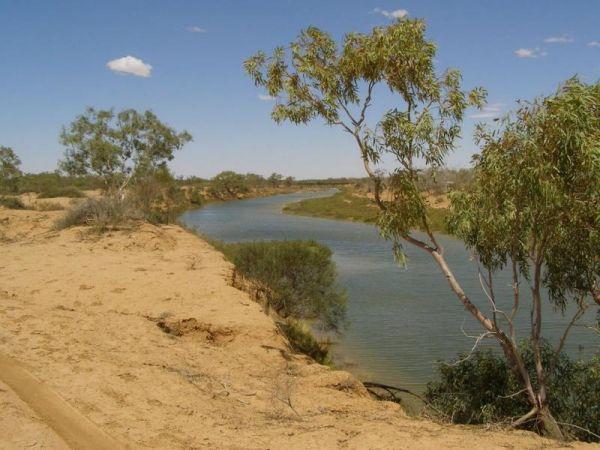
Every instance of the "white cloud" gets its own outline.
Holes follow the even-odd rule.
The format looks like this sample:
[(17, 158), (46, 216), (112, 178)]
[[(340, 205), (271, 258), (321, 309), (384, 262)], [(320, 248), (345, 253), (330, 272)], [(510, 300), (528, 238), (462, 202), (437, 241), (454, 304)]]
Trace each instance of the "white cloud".
[(589, 42), (588, 42), (587, 46), (592, 47), (596, 47), (600, 48), (600, 41), (591, 41)]
[(150, 77), (152, 69), (152, 66), (133, 56), (127, 56), (120, 58), (109, 61), (106, 65), (109, 69), (120, 74), (129, 74), (141, 77)]
[(574, 38), (568, 35), (564, 34), (565, 35), (556, 36), (552, 36), (545, 39), (544, 40), (545, 43), (570, 43), (574, 42)]
[(542, 51), (538, 48), (533, 49), (531, 48), (522, 48), (515, 50), (514, 53), (517, 57), (522, 58), (537, 58), (542, 57), (547, 55), (547, 52), (543, 51)]
[(258, 97), (261, 101), (272, 101), (276, 99), (275, 97), (268, 95), (263, 94), (259, 94)]
[(207, 32), (206, 29), (196, 26), (188, 26), (190, 27), (186, 27), (186, 31), (193, 33), (205, 33)]
[(496, 118), (501, 115), (504, 104), (502, 103), (492, 103), (484, 106), (480, 110), (473, 114), (469, 115), (469, 118), (474, 119), (483, 119)]
[(384, 10), (379, 8), (375, 8), (373, 11), (382, 15), (389, 19), (400, 19), (405, 17), (409, 14), (407, 10), (403, 9), (399, 9), (391, 11)]

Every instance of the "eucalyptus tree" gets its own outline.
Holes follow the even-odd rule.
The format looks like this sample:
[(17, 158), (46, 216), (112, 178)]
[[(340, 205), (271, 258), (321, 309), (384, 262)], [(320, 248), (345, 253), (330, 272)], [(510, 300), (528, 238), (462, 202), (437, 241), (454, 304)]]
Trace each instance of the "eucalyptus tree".
[(108, 194), (123, 197), (126, 187), (138, 177), (166, 167), (167, 162), (174, 158), (174, 153), (192, 140), (192, 136), (186, 131), (179, 132), (160, 121), (152, 111), (139, 112), (130, 108), (116, 113), (112, 110), (98, 110), (88, 107), (85, 112), (79, 116), (67, 127), (62, 130), (59, 141), (66, 147), (64, 159), (60, 163), (60, 168), (71, 175), (95, 175), (103, 180), (105, 189)]
[(21, 161), (12, 148), (3, 146), (0, 146), (0, 191), (16, 192), (18, 181), (22, 174), (20, 169)]
[(246, 177), (233, 171), (225, 171), (221, 172), (211, 179), (209, 191), (211, 194), (217, 198), (223, 199), (236, 198), (240, 195), (249, 192), (249, 184)]
[[(472, 188), (465, 192), (455, 192), (452, 196), (450, 228), (474, 253), (482, 269), (481, 276), (483, 286), (492, 311), (490, 333), (499, 339), (512, 369), (519, 377), (532, 408), (517, 424), (538, 416), (553, 435), (561, 435), (548, 408), (548, 387), (555, 375), (556, 365), (571, 329), (590, 307), (600, 306), (600, 84), (586, 85), (574, 78), (568, 81), (553, 95), (521, 106), (514, 115), (506, 118), (499, 129), (491, 131), (479, 126), (477, 134), (483, 150), (476, 158)], [(564, 313), (569, 303), (574, 303), (575, 311), (556, 347), (554, 360), (545, 365), (542, 356), (542, 305), (544, 298)], [(524, 282), (528, 287), (532, 299), (530, 338), (535, 366), (535, 374), (528, 373), (518, 346), (514, 321), (522, 303)], [(497, 271), (509, 267), (512, 277), (513, 299), (510, 311), (501, 309), (495, 289), (494, 278)]]
[[(466, 92), (461, 87), (461, 74), (455, 69), (439, 74), (433, 65), (437, 46), (426, 38), (424, 21), (404, 18), (386, 27), (377, 27), (367, 34), (355, 33), (347, 34), (340, 45), (327, 33), (313, 26), (302, 31), (297, 39), (287, 47), (277, 47), (270, 56), (260, 51), (245, 61), (244, 68), (256, 85), (265, 88), (268, 94), (276, 99), (271, 117), (278, 123), (286, 121), (296, 124), (305, 124), (316, 118), (349, 134), (355, 142), (365, 170), (373, 184), (375, 202), (380, 210), (378, 222), (382, 235), (393, 242), (395, 256), (404, 264), (403, 243), (409, 243), (428, 253), (436, 263), (458, 300), (483, 328), (482, 337), (495, 338), (526, 389), (528, 379), (519, 369), (519, 352), (510, 333), (504, 332), (496, 319), (498, 312), (488, 315), (470, 299), (446, 260), (443, 247), (431, 230), (426, 201), (420, 190), (423, 170), (434, 172), (442, 167), (446, 155), (455, 148), (465, 111), (469, 106), (482, 107), (486, 94), (482, 87)], [(539, 392), (529, 396), (533, 413), (515, 422), (518, 426), (531, 417), (537, 418), (547, 433), (560, 438), (561, 433)], [(369, 120), (367, 116), (377, 87), (385, 88), (394, 95), (398, 106), (385, 112), (378, 120)], [(467, 203), (457, 200), (455, 212)], [(423, 235), (412, 233), (417, 228), (425, 231)]]

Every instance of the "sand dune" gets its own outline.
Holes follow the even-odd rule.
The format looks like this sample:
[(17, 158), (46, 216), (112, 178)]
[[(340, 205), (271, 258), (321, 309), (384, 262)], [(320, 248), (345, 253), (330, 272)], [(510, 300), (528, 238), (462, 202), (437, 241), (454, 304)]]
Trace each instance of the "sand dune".
[[(138, 228), (96, 236), (81, 228), (56, 232), (50, 227), (60, 212), (0, 211), (0, 355), (2, 364), (15, 368), (12, 372), (0, 369), (0, 400), (4, 408), (0, 418), (0, 448), (79, 448), (71, 436), (78, 425), (100, 440), (87, 439), (90, 448), (99, 448), (111, 441), (128, 448), (466, 448), (556, 448), (562, 445), (525, 432), (494, 432), (476, 428), (445, 425), (407, 417), (398, 405), (374, 401), (350, 374), (332, 370), (291, 352), (273, 322), (247, 294), (228, 285), (232, 267), (210, 245), (179, 227), (142, 225)], [(45, 404), (20, 389), (13, 372), (21, 370), (19, 377), (52, 400)]]

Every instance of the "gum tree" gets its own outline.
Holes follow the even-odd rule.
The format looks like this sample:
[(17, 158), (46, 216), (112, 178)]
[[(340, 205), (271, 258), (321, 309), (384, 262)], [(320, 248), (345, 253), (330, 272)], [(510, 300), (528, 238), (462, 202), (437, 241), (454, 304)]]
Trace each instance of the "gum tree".
[[(548, 408), (548, 387), (555, 375), (556, 365), (571, 329), (590, 307), (600, 304), (600, 84), (588, 86), (572, 78), (562, 86), (556, 94), (522, 106), (494, 132), (480, 127), (477, 134), (482, 146), (482, 153), (476, 157), (473, 182), (470, 191), (453, 193), (450, 228), (474, 253), (482, 269), (481, 278), (492, 312), (492, 333), (500, 339), (511, 368), (519, 376), (532, 409), (516, 423), (538, 417), (550, 433), (559, 437), (560, 432)], [(564, 313), (569, 303), (575, 304), (575, 311), (556, 347), (554, 360), (545, 365), (543, 360), (542, 305), (545, 300)], [(529, 374), (518, 346), (514, 320), (523, 301), (523, 290), (529, 290), (531, 297), (531, 317), (530, 340), (535, 368), (535, 374)], [(510, 311), (500, 309), (494, 281), (495, 274), (505, 267), (510, 269), (512, 277), (513, 299)]]
[(179, 132), (160, 121), (152, 111), (139, 112), (132, 109), (127, 109), (117, 113), (112, 110), (97, 110), (93, 108), (87, 108), (84, 114), (79, 116), (61, 132), (60, 141), (66, 148), (64, 159), (60, 163), (60, 168), (71, 175), (95, 175), (103, 180), (106, 192), (110, 195), (116, 195), (123, 198), (125, 189), (136, 178), (165, 168), (168, 161), (173, 160), (175, 152), (193, 139), (187, 131)]
[(240, 195), (249, 192), (249, 185), (247, 179), (242, 175), (229, 170), (221, 172), (211, 179), (209, 191), (214, 197), (222, 199), (236, 198)]
[[(378, 222), (382, 235), (394, 242), (395, 255), (404, 263), (402, 244), (407, 242), (428, 253), (436, 263), (458, 300), (483, 328), (482, 337), (496, 338), (512, 368), (520, 375), (525, 389), (528, 379), (519, 369), (519, 351), (511, 335), (504, 331), (499, 324), (495, 313), (488, 315), (471, 300), (450, 268), (442, 247), (430, 227), (426, 201), (420, 191), (423, 170), (433, 173), (443, 166), (445, 156), (454, 149), (465, 110), (470, 106), (482, 106), (486, 93), (480, 87), (466, 93), (461, 87), (461, 76), (457, 70), (448, 70), (439, 76), (434, 67), (435, 45), (425, 37), (425, 25), (422, 20), (402, 19), (389, 26), (376, 28), (369, 34), (349, 33), (340, 46), (326, 33), (314, 27), (302, 31), (297, 39), (287, 47), (277, 47), (269, 57), (261, 51), (245, 61), (244, 68), (256, 85), (265, 88), (268, 94), (277, 99), (271, 116), (277, 123), (287, 121), (297, 124), (305, 124), (316, 118), (349, 134), (356, 143), (364, 168), (374, 186), (374, 200), (380, 210)], [(367, 116), (375, 91), (380, 86), (395, 95), (397, 107), (389, 110), (370, 128)], [(514, 424), (519, 425), (531, 417), (538, 418), (546, 432), (556, 437), (563, 436), (540, 396), (530, 395), (533, 413)], [(424, 237), (411, 231), (418, 228), (424, 230)]]

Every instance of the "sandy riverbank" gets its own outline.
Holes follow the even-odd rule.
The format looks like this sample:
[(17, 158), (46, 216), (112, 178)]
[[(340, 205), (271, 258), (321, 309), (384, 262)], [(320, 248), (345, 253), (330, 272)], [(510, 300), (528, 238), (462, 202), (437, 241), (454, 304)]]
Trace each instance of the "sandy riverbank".
[[(231, 266), (207, 243), (177, 226), (157, 227), (145, 224), (136, 229), (113, 232), (101, 236), (91, 235), (84, 229), (52, 231), (52, 223), (63, 212), (0, 211), (0, 364), (22, 375), (11, 377), (0, 368), (0, 448), (65, 448), (78, 445), (69, 431), (81, 427), (93, 436), (91, 448), (109, 447), (116, 441), (125, 447), (186, 448), (555, 448), (561, 445), (526, 432), (493, 432), (474, 428), (443, 425), (407, 417), (397, 405), (373, 400), (350, 374), (329, 369), (291, 352), (273, 322), (247, 294), (230, 286)], [(32, 388), (42, 393), (32, 399)]]

